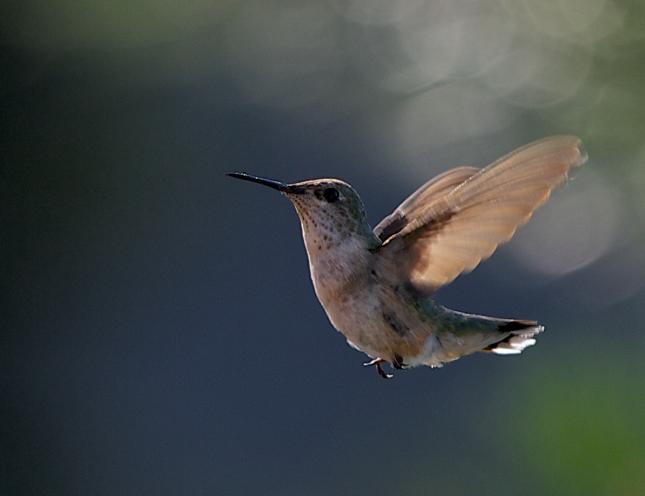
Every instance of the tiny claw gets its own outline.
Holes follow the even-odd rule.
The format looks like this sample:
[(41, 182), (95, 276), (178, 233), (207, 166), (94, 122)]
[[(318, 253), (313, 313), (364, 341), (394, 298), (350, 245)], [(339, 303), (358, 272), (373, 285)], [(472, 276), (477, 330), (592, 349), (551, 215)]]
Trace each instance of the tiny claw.
[(370, 361), (363, 363), (363, 366), (375, 366), (378, 373), (383, 379), (393, 379), (394, 375), (384, 371), (381, 365), (382, 363), (386, 363), (386, 360), (378, 357)]
[(368, 362), (363, 363), (363, 366), (367, 367), (368, 366), (373, 366), (386, 362), (381, 358), (379, 358), (377, 357)]
[(385, 372), (379, 362), (377, 365), (376, 363), (376, 368), (379, 375), (384, 379), (392, 379), (394, 376), (395, 375)]

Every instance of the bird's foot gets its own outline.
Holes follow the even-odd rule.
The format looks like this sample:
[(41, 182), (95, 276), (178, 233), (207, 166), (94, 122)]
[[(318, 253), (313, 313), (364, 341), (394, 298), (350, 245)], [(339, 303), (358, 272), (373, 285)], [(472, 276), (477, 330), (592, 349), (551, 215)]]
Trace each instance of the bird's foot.
[(387, 361), (381, 358), (380, 358), (376, 358), (372, 360), (363, 364), (363, 366), (375, 366), (378, 373), (383, 379), (390, 379), (394, 377), (394, 375), (388, 373), (383, 370), (382, 365), (384, 363)]
[(399, 355), (394, 353), (394, 357), (392, 361), (392, 366), (398, 370), (404, 369), (408, 366), (403, 362), (403, 358)]

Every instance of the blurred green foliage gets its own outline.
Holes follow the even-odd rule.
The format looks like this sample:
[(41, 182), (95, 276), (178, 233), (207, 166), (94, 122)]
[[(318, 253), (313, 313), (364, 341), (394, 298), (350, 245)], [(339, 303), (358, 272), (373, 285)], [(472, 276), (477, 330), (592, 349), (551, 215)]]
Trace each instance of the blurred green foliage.
[(571, 346), (568, 350), (559, 350), (527, 378), (523, 378), (516, 411), (512, 415), (511, 442), (520, 444), (525, 452), (527, 465), (545, 482), (549, 493), (575, 495), (606, 494), (639, 495), (645, 486), (645, 430), (642, 425), (645, 414), (645, 367), (640, 359), (631, 361), (620, 355), (604, 352), (606, 345), (601, 341), (591, 346), (585, 345), (581, 356), (580, 348)]

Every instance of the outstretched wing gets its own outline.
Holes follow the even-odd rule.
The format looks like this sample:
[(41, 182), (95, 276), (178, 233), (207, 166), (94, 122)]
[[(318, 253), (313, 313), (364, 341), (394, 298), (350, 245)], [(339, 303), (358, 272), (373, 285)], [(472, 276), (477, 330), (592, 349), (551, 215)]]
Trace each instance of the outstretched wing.
[(398, 268), (400, 280), (410, 284), (423, 294), (431, 294), (437, 289), (455, 279), (460, 273), (474, 269), (481, 261), (492, 255), (498, 245), (509, 240), (520, 225), (527, 222), (535, 210), (547, 200), (552, 190), (564, 180), (571, 168), (583, 164), (586, 158), (579, 138), (572, 136), (554, 136), (529, 144), (514, 151), (481, 170), (463, 166), (443, 174), (425, 184), (405, 201), (390, 215), (377, 225), (374, 231), (383, 243), (379, 251), (382, 262)]

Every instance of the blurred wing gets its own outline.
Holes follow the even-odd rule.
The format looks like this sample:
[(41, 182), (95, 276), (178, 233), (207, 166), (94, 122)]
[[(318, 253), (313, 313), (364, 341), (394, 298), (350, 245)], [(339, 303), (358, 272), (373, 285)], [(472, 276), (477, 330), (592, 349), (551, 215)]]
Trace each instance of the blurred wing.
[(383, 262), (400, 269), (400, 278), (424, 294), (431, 294), (437, 289), (455, 279), (460, 273), (474, 269), (481, 261), (491, 256), (499, 244), (509, 241), (519, 226), (527, 222), (535, 210), (547, 200), (552, 190), (564, 180), (572, 167), (581, 165), (586, 159), (579, 138), (571, 136), (556, 136), (529, 144), (514, 151), (483, 169), (461, 168), (450, 171), (424, 185), (375, 228), (375, 233), (383, 242), (380, 252)]

